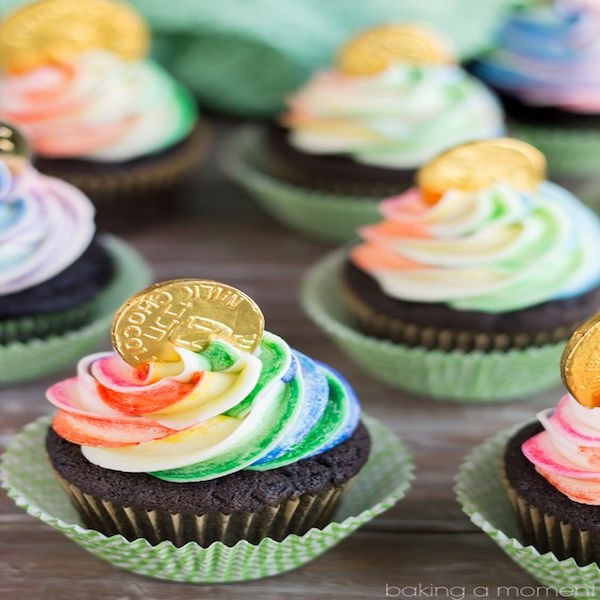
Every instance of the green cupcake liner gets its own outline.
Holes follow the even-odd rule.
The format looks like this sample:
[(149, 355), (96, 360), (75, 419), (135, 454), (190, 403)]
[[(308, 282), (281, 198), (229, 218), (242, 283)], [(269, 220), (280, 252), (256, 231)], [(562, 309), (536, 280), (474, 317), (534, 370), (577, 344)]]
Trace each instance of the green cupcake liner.
[(30, 514), (60, 531), (88, 551), (118, 567), (143, 575), (175, 581), (205, 583), (243, 581), (279, 574), (300, 566), (315, 558), (349, 535), (359, 527), (391, 507), (405, 495), (413, 478), (413, 462), (405, 446), (395, 434), (372, 418), (363, 415), (363, 420), (370, 432), (373, 444), (369, 460), (360, 472), (336, 513), (335, 520), (322, 529), (313, 528), (302, 536), (290, 535), (278, 543), (268, 537), (255, 546), (243, 540), (230, 547), (218, 541), (204, 549), (193, 541), (179, 547), (166, 540), (152, 547), (143, 537), (131, 542), (120, 535), (108, 537), (94, 530), (87, 529), (54, 475), (46, 457), (44, 439), (52, 417), (46, 416), (28, 425), (9, 444), (2, 458), (2, 485), (16, 504)]
[(82, 326), (90, 321), (97, 312), (98, 298), (94, 299), (72, 309), (44, 315), (34, 315), (16, 319), (0, 321), (0, 346), (9, 344), (13, 342), (24, 342), (33, 338), (44, 338), (54, 335), (59, 335), (65, 332)]
[(560, 594), (571, 597), (599, 598), (600, 568), (595, 562), (585, 566), (578, 566), (573, 558), (560, 560), (551, 552), (541, 554), (535, 547), (522, 544), (517, 521), (502, 483), (501, 472), (504, 449), (509, 438), (522, 424), (499, 433), (472, 450), (465, 459), (458, 471), (455, 489), (458, 502), (474, 524), (488, 535), (518, 564), (544, 585), (553, 588)]
[(526, 141), (535, 146), (545, 154), (551, 177), (564, 175), (573, 176), (597, 175), (600, 156), (600, 129), (587, 129), (587, 130), (550, 125), (539, 125), (513, 119), (509, 119), (508, 126), (511, 134)]
[(353, 320), (343, 304), (341, 271), (348, 249), (340, 249), (327, 256), (310, 269), (304, 279), (301, 290), (301, 300), (305, 311), (340, 347), (348, 356), (373, 377), (396, 388), (436, 399), (473, 403), (494, 402), (527, 396), (556, 385), (560, 380), (559, 362), (564, 343), (504, 351), (480, 352), (428, 350), (420, 347), (411, 347), (368, 336), (353, 327)]
[(277, 220), (287, 226), (318, 240), (334, 243), (343, 243), (356, 237), (356, 231), (360, 226), (377, 222), (381, 219), (378, 209), (378, 200), (371, 197), (354, 196), (309, 189), (283, 181), (267, 173), (248, 160), (260, 145), (260, 130), (248, 127), (235, 134), (222, 157), (221, 163), (224, 171), (257, 200), (261, 206)]
[[(16, 341), (0, 346), (0, 384), (10, 384), (35, 379), (67, 367), (72, 364), (93, 348), (107, 332), (114, 312), (124, 300), (150, 283), (150, 270), (140, 255), (135, 250), (125, 243), (112, 236), (103, 236), (101, 240), (114, 260), (115, 272), (112, 283), (98, 296), (96, 303), (96, 318), (85, 326), (60, 335), (54, 335), (41, 339), (34, 338), (25, 342)], [(36, 319), (36, 326), (43, 330), (43, 316)], [(49, 318), (47, 327), (51, 328), (52, 318)]]

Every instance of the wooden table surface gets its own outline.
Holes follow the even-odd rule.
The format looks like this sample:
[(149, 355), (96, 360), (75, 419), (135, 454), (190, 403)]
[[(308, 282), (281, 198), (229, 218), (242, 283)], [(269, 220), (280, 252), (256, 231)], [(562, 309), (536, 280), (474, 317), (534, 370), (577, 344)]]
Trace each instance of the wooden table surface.
[[(462, 599), (481, 597), (485, 585), (489, 598), (508, 597), (497, 590), (498, 586), (522, 586), (525, 595), (536, 583), (465, 517), (456, 503), (452, 489), (456, 469), (470, 448), (498, 430), (533, 417), (537, 411), (557, 402), (559, 389), (519, 402), (489, 406), (465, 406), (417, 399), (388, 388), (361, 374), (301, 311), (296, 294), (301, 277), (309, 265), (331, 248), (284, 229), (261, 211), (247, 195), (225, 179), (216, 166), (214, 147), (187, 199), (187, 215), (170, 222), (159, 222), (143, 231), (122, 235), (152, 263), (157, 280), (186, 276), (216, 278), (242, 288), (256, 300), (265, 312), (267, 327), (304, 353), (326, 362), (347, 375), (367, 411), (399, 434), (415, 456), (417, 471), (413, 487), (402, 501), (320, 558), (302, 568), (277, 577), (241, 584), (196, 586), (154, 580), (122, 571), (87, 553), (59, 533), (22, 512), (0, 491), (0, 599), (175, 599), (218, 598), (309, 599), (386, 598), (386, 585), (404, 589), (401, 597)], [(0, 445), (5, 446), (24, 424), (51, 410), (43, 395), (50, 383), (69, 374), (71, 370), (35, 382), (0, 390)], [(215, 138), (219, 149), (230, 128), (219, 126)], [(387, 598), (399, 592), (389, 586)], [(436, 591), (431, 586), (446, 586)]]

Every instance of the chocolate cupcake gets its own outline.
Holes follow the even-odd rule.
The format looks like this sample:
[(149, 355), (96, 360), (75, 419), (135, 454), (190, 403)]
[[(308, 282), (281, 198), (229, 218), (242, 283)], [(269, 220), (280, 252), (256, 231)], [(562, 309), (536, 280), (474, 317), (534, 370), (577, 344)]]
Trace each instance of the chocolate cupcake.
[[(361, 229), (362, 243), (352, 248), (344, 268), (344, 299), (363, 332), (403, 344), (441, 350), (486, 351), (541, 346), (566, 340), (573, 330), (600, 308), (600, 268), (596, 259), (600, 229), (600, 220), (568, 191), (548, 181), (540, 180), (528, 189), (509, 179), (516, 173), (507, 172), (467, 192), (452, 184), (433, 205), (425, 185), (381, 203), (383, 222)], [(462, 170), (477, 169), (477, 158), (460, 162)], [(460, 147), (437, 160), (447, 165), (452, 153), (461, 152)], [(515, 148), (536, 151), (525, 144), (516, 142)], [(505, 139), (492, 143), (513, 145), (516, 141)], [(465, 147), (477, 150), (477, 144)]]
[[(187, 280), (155, 285), (131, 299), (114, 318), (113, 333), (114, 346), (136, 366), (131, 366), (115, 352), (91, 355), (79, 361), (77, 376), (55, 384), (48, 390), (47, 397), (58, 409), (45, 443), (52, 466), (86, 525), (109, 536), (118, 533), (130, 540), (142, 537), (153, 545), (168, 539), (179, 547), (192, 540), (204, 547), (218, 540), (230, 546), (243, 539), (255, 544), (267, 537), (277, 540), (328, 524), (345, 490), (368, 459), (370, 436), (360, 421), (360, 406), (348, 383), (335, 371), (290, 348), (282, 339), (263, 330), (254, 310), (243, 312), (249, 299), (234, 289), (214, 282)], [(168, 323), (169, 341), (155, 334)]]
[(513, 134), (535, 145), (547, 156), (551, 176), (576, 193), (584, 201), (596, 209), (600, 208), (600, 195), (598, 191), (597, 164), (600, 157), (600, 78), (598, 64), (597, 40), (600, 35), (600, 14), (598, 8), (580, 0), (562, 0), (517, 10), (510, 15), (498, 34), (494, 49), (473, 63), (470, 70), (499, 93), (509, 120), (509, 126)]
[(395, 387), (420, 395), (462, 402), (496, 401), (522, 397), (547, 389), (559, 382), (556, 365), (569, 334), (600, 308), (600, 266), (596, 258), (600, 249), (600, 219), (567, 190), (546, 180), (544, 155), (527, 143), (507, 137), (462, 144), (439, 155), (419, 171), (415, 188), (381, 203), (382, 222), (359, 229), (363, 242), (338, 250), (315, 265), (305, 277), (302, 294), (305, 310), (357, 363), (375, 377)]
[[(288, 110), (279, 117), (280, 128), (272, 128), (267, 139), (275, 171), (285, 179), (306, 186), (375, 197), (401, 191), (411, 185), (416, 169), (443, 150), (465, 141), (496, 136), (503, 132), (502, 114), (496, 99), (487, 89), (460, 68), (446, 40), (424, 27), (412, 25), (388, 25), (366, 31), (350, 41), (341, 50), (335, 67), (317, 73), (287, 100)], [(410, 45), (423, 44), (418, 48)]]
[[(258, 197), (276, 217), (301, 230), (323, 238), (339, 241), (352, 238), (353, 227), (372, 221), (375, 215), (374, 202), (410, 187), (417, 169), (441, 151), (464, 141), (493, 137), (503, 132), (503, 117), (499, 102), (488, 89), (461, 68), (445, 40), (425, 27), (405, 24), (380, 26), (366, 31), (349, 41), (339, 52), (335, 66), (318, 72), (287, 100), (288, 109), (265, 131), (258, 133), (253, 141), (234, 149), (235, 159), (229, 158), (229, 171)], [(331, 226), (329, 235), (326, 227), (319, 226), (325, 219)]]
[(19, 133), (8, 125), (0, 123), (0, 139), (9, 151), (0, 154), (0, 343), (25, 342), (34, 338), (41, 339), (79, 328), (90, 322), (97, 315), (99, 295), (112, 283), (115, 273), (114, 260), (97, 236), (94, 221), (94, 209), (90, 201), (77, 189), (65, 182), (43, 175), (30, 165), (24, 155), (14, 153), (25, 144)]
[[(86, 0), (80, 7), (57, 0), (45, 0), (8, 15), (2, 24), (10, 47), (10, 34), (21, 21), (37, 19), (38, 25), (29, 32), (37, 43), (40, 55), (7, 53), (0, 78), (0, 117), (22, 128), (31, 139), (39, 171), (72, 182), (92, 199), (98, 208), (101, 222), (116, 224), (151, 216), (162, 206), (172, 210), (175, 187), (196, 163), (205, 142), (205, 132), (197, 123), (197, 109), (193, 97), (157, 64), (145, 58), (148, 43), (146, 25), (133, 9), (111, 1)], [(70, 23), (74, 32), (102, 30), (105, 34), (71, 39)], [(50, 32), (62, 31), (60, 61), (52, 51), (56, 39)]]
[(503, 480), (520, 527), (525, 543), (533, 545), (540, 553), (551, 552), (560, 560), (573, 557), (579, 566), (600, 561), (600, 522), (598, 506), (600, 506), (600, 477), (598, 469), (598, 457), (600, 445), (600, 409), (598, 405), (598, 317), (595, 317), (575, 333), (565, 350), (561, 364), (563, 378), (570, 392), (563, 397), (555, 408), (544, 410), (538, 414), (538, 422), (527, 424), (517, 431), (507, 442), (503, 463)]

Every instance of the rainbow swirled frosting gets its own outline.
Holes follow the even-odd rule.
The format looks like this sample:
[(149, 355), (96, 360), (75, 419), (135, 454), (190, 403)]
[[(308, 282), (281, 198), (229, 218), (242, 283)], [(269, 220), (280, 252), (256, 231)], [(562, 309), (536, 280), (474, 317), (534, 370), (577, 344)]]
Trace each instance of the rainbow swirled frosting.
[(538, 414), (538, 418), (544, 427), (543, 431), (524, 442), (522, 446), (522, 452), (544, 478), (558, 490), (575, 502), (592, 505), (600, 505), (600, 408), (590, 408), (582, 406), (572, 395), (568, 394), (561, 399), (556, 408), (544, 410)]
[(0, 160), (0, 295), (7, 295), (27, 290), (50, 279), (74, 263), (85, 252), (95, 234), (94, 209), (88, 198), (73, 186), (55, 178), (44, 176), (24, 161)]
[(372, 276), (388, 296), (407, 301), (446, 304), (455, 309), (499, 313), (521, 309), (548, 301), (580, 295), (600, 284), (600, 219), (568, 191), (544, 180), (533, 191), (521, 191), (501, 182), (475, 192), (450, 190), (432, 207), (418, 188), (383, 202), (381, 208), (385, 221), (359, 230), (365, 242), (352, 249), (351, 259), (359, 268)]
[(128, 62), (108, 51), (88, 51), (66, 62), (45, 65), (28, 72), (3, 75), (0, 81), (0, 118), (19, 126), (28, 136), (37, 154), (51, 158), (82, 158), (102, 162), (115, 162), (124, 161), (155, 153), (169, 147), (185, 138), (194, 126), (197, 117), (194, 99), (158, 65), (150, 60)]
[(380, 73), (367, 76), (351, 76), (336, 70), (320, 71), (288, 100), (288, 112), (281, 117), (282, 123), (290, 129), (289, 143), (300, 151), (311, 154), (347, 154), (357, 162), (387, 168), (416, 168), (443, 150), (464, 141), (499, 136), (503, 131), (503, 116), (497, 100), (482, 84), (455, 65), (417, 65), (394, 63)]
[(201, 353), (175, 347), (181, 361), (174, 363), (151, 363), (143, 371), (131, 367), (114, 352), (89, 355), (79, 362), (76, 376), (53, 385), (47, 392), (48, 400), (59, 409), (53, 423), (54, 430), (63, 438), (80, 445), (84, 456), (91, 462), (104, 468), (126, 472), (145, 472), (167, 481), (182, 482), (210, 480), (244, 469), (265, 470), (277, 468), (324, 452), (349, 438), (357, 426), (360, 412), (359, 404), (350, 387), (339, 374), (292, 349), (279, 337), (265, 331), (260, 345), (254, 353), (243, 352), (223, 341), (213, 341)]
[(589, 113), (600, 113), (600, 11), (598, 7), (592, 8), (592, 3), (562, 1), (550, 6), (538, 6), (519, 11), (509, 18), (500, 33), (496, 49), (488, 55), (480, 59), (474, 68), (477, 75), (497, 89), (530, 105), (558, 107), (572, 112)]

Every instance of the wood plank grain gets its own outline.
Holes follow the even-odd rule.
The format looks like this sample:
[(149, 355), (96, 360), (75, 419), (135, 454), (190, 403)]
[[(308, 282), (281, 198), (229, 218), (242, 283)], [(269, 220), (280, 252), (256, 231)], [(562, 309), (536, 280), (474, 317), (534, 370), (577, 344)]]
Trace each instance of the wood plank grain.
[[(21, 598), (50, 598), (54, 600), (72, 600), (74, 590), (67, 582), (76, 583), (77, 600), (117, 599), (122, 600), (179, 600), (205, 598), (225, 599), (245, 597), (272, 600), (286, 598), (304, 600), (309, 598), (330, 599), (349, 599), (384, 598), (387, 583), (389, 594), (395, 593), (391, 586), (404, 589), (405, 597), (410, 597), (411, 589), (445, 586), (455, 597), (464, 590), (464, 598), (474, 598), (475, 587), (486, 586), (494, 593), (498, 586), (532, 586), (532, 580), (517, 566), (509, 562), (492, 541), (479, 534), (397, 534), (358, 532), (318, 559), (300, 569), (272, 578), (241, 584), (195, 586), (162, 581), (134, 575), (120, 570), (83, 551), (58, 533), (32, 521), (4, 527), (0, 542), (0, 596), (7, 598), (18, 589)], [(453, 598), (445, 590), (438, 597)], [(475, 563), (479, 567), (474, 574)]]

